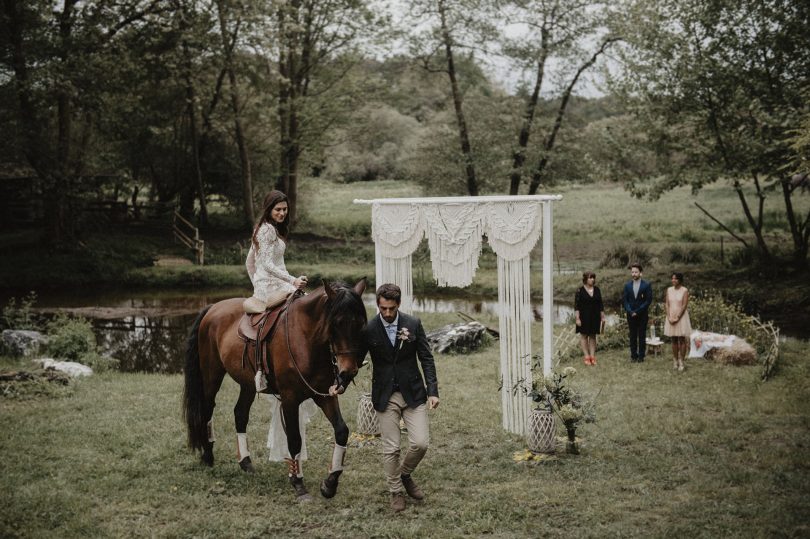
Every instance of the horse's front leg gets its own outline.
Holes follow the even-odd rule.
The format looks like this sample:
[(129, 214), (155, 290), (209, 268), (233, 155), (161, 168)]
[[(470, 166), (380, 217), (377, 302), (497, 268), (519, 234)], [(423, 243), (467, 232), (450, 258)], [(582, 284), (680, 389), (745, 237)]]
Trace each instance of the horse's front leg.
[(293, 398), (286, 398), (282, 394), (282, 401), (281, 405), (287, 439), (289, 454), (293, 457), (287, 459), (289, 480), (294, 489), (299, 502), (308, 501), (312, 500), (304, 484), (300, 456), (302, 446), (302, 442), (299, 427), (299, 403)]
[(331, 498), (336, 495), (340, 476), (343, 470), (347, 444), (349, 435), (349, 430), (341, 414), (337, 397), (317, 397), (315, 400), (316, 404), (320, 407), (332, 425), (335, 433), (335, 443), (328, 475), (322, 482), (320, 486), (321, 494), (326, 498)]
[(239, 464), (242, 470), (248, 473), (254, 473), (255, 471), (251, 461), (247, 435), (247, 425), (249, 421), (249, 413), (256, 394), (255, 386), (250, 384), (240, 385), (240, 392), (238, 400), (234, 408), (234, 414), (237, 437), (237, 456)]

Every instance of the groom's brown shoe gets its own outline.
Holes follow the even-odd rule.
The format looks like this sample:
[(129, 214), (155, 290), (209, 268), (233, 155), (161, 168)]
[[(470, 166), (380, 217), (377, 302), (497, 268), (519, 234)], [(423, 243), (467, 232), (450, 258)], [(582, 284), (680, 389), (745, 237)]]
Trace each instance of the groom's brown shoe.
[(393, 492), (391, 495), (391, 509), (395, 512), (400, 512), (404, 510), (406, 506), (405, 498), (402, 492)]
[(409, 475), (408, 476), (402, 475), (401, 478), (402, 483), (408, 495), (412, 498), (416, 500), (424, 500), (424, 494), (423, 492)]

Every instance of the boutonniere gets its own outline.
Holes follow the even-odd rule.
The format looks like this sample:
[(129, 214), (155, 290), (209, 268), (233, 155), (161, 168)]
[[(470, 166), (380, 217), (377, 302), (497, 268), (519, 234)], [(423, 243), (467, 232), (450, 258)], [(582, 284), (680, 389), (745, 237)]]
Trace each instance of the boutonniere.
[(401, 350), (402, 347), (405, 342), (412, 340), (409, 330), (404, 327), (397, 332), (397, 336), (400, 341), (399, 349)]

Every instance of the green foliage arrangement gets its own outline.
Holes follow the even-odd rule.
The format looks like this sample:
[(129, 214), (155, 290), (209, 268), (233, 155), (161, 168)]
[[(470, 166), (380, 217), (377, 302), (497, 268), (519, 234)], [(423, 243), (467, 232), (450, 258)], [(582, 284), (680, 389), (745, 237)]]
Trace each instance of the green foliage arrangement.
[[(564, 368), (560, 371), (556, 369), (541, 379), (533, 381), (532, 389), (530, 396), (538, 405), (556, 413), (563, 423), (566, 429), (568, 438), (568, 452), (576, 454), (580, 451), (576, 442), (576, 430), (581, 423), (592, 423), (596, 421), (595, 406), (594, 401), (587, 398), (571, 385), (571, 381), (575, 376), (577, 372), (575, 368), (569, 366)], [(538, 365), (542, 361), (538, 358)]]

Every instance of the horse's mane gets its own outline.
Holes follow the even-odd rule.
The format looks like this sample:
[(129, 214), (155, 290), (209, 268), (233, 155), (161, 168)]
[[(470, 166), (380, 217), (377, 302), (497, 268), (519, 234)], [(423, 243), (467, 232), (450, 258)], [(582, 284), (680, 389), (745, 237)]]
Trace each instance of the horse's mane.
[(335, 293), (334, 299), (327, 302), (327, 317), (330, 326), (340, 323), (343, 319), (348, 317), (361, 319), (367, 322), (367, 317), (365, 307), (359, 294), (355, 291), (353, 287), (342, 281), (335, 281), (329, 285)]

